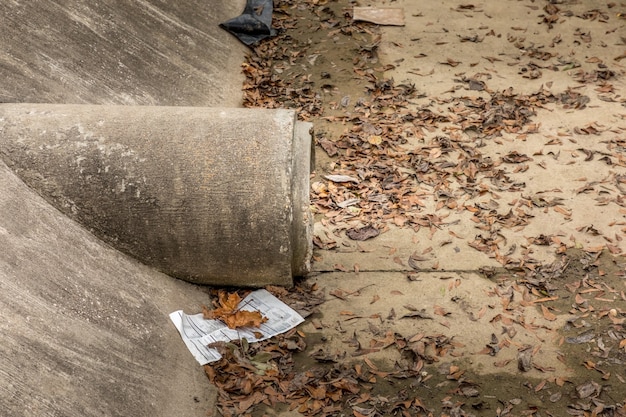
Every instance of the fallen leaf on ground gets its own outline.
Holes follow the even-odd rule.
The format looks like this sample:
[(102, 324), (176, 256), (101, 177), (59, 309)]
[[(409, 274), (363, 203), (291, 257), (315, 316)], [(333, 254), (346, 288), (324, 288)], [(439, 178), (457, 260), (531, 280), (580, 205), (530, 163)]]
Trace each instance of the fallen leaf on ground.
[(211, 310), (203, 306), (203, 314), (205, 319), (216, 319), (225, 323), (229, 328), (233, 329), (245, 327), (258, 327), (269, 319), (262, 316), (260, 312), (256, 311), (249, 311), (238, 309), (238, 305), (242, 299), (237, 293), (228, 293), (220, 289), (218, 296), (217, 308)]
[(377, 236), (381, 233), (373, 226), (366, 226), (361, 228), (355, 229), (347, 229), (346, 234), (350, 239), (360, 241), (368, 240)]

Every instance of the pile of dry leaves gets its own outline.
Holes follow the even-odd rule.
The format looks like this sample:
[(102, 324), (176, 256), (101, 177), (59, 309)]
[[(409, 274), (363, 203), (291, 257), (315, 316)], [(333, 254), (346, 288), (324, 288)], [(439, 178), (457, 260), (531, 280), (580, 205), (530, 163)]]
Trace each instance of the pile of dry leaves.
[[(389, 415), (405, 416), (554, 415), (544, 406), (532, 405), (541, 402), (567, 404), (567, 415), (626, 417), (625, 403), (612, 392), (616, 384), (624, 384), (621, 368), (626, 361), (626, 332), (624, 328), (626, 312), (626, 294), (612, 285), (619, 281), (601, 280), (608, 275), (624, 278), (624, 271), (605, 269), (616, 267), (602, 262), (599, 253), (593, 256), (581, 251), (564, 255), (552, 265), (536, 268), (515, 283), (494, 274), (497, 283), (488, 295), (500, 300), (502, 313), (493, 315), (489, 322), (495, 328), (502, 327), (502, 333), (494, 333), (478, 354), (493, 357), (495, 367), (506, 367), (513, 359), (502, 359), (501, 353), (509, 349), (517, 350), (516, 366), (522, 374), (534, 369), (546, 376), (538, 381), (510, 375), (499, 383), (503, 391), (488, 391), (494, 385), (453, 362), (463, 357), (464, 345), (446, 334), (427, 334), (418, 330), (408, 336), (394, 331), (395, 320), (433, 320), (437, 315), (444, 317), (450, 313), (437, 306), (432, 313), (405, 304), (406, 313), (397, 316), (393, 308), (388, 317), (359, 317), (347, 312), (336, 322), (346, 350), (333, 350), (321, 340), (309, 347), (309, 336), (298, 328), (263, 342), (251, 344), (245, 340), (211, 345), (224, 356), (219, 361), (205, 366), (206, 374), (218, 390), (217, 410), (224, 416), (266, 415), (289, 410), (308, 416), (325, 416), (346, 415), (375, 417)], [(572, 316), (559, 343), (564, 351), (558, 358), (566, 364), (579, 366), (575, 359), (579, 357), (586, 372), (582, 379), (559, 375), (536, 358), (543, 344), (519, 345), (515, 336), (520, 328), (536, 333), (540, 325), (526, 319), (520, 308), (540, 308), (545, 319), (551, 322), (571, 304), (574, 300), (569, 312)], [(314, 313), (317, 306), (324, 302), (323, 290), (302, 283), (290, 290), (276, 287), (268, 288), (274, 295), (306, 316)], [(228, 305), (240, 296), (219, 291), (213, 316), (230, 317), (236, 313)], [(398, 358), (391, 368), (373, 362), (368, 355), (384, 350), (394, 350)], [(369, 332), (349, 333), (339, 327), (344, 323), (359, 319), (372, 319)], [(333, 290), (328, 294), (343, 301), (362, 293), (362, 288), (356, 291)], [(487, 309), (485, 305), (476, 315), (468, 311), (473, 320), (481, 320)], [(314, 315), (310, 317), (316, 329), (319, 316)], [(591, 329), (587, 322), (591, 320), (598, 324)], [(568, 351), (575, 352), (573, 357), (566, 356)], [(580, 351), (586, 346), (588, 354)]]
[[(311, 356), (323, 364), (311, 366), (304, 370), (295, 369), (292, 353), (302, 351), (306, 345), (303, 338), (295, 330), (272, 341), (250, 345), (245, 342), (215, 345), (224, 357), (217, 364), (205, 366), (206, 373), (219, 390), (219, 411), (226, 416), (239, 416), (251, 413), (257, 404), (271, 409), (296, 410), (306, 416), (334, 416), (347, 411), (356, 417), (396, 414), (408, 416), (423, 415), (432, 415), (419, 397), (407, 391), (385, 396), (373, 393), (373, 386), (381, 381), (412, 380), (415, 388), (430, 377), (427, 372), (423, 372), (425, 348), (434, 351), (450, 348), (450, 341), (443, 336), (429, 337), (418, 335), (410, 340), (393, 337), (391, 341), (377, 341), (381, 348), (394, 347), (402, 350), (412, 359), (390, 371), (381, 371), (366, 357), (363, 362), (344, 361), (342, 357), (330, 356), (319, 351)], [(464, 372), (457, 367), (451, 367), (448, 379), (459, 381)], [(458, 390), (468, 389), (472, 384), (464, 380), (459, 382)], [(443, 407), (461, 411), (461, 405), (451, 403)]]
[[(218, 411), (226, 417), (249, 415), (258, 407), (274, 409), (295, 410), (307, 416), (333, 416), (349, 410), (356, 417), (398, 414), (406, 416), (423, 415), (432, 415), (416, 393), (404, 390), (392, 395), (377, 394), (373, 387), (383, 381), (393, 384), (394, 380), (411, 380), (413, 388), (417, 389), (421, 383), (429, 380), (431, 376), (423, 370), (425, 363), (432, 363), (447, 355), (458, 345), (450, 338), (442, 334), (429, 336), (419, 332), (408, 339), (389, 331), (379, 338), (374, 338), (364, 347), (355, 334), (345, 342), (354, 349), (353, 357), (365, 356), (363, 361), (346, 360), (346, 352), (339, 354), (322, 349), (308, 354), (318, 363), (298, 368), (293, 356), (306, 350), (306, 335), (295, 328), (288, 332), (266, 341), (250, 344), (245, 339), (229, 343), (221, 342), (210, 345), (221, 353), (223, 359), (205, 366), (206, 375), (218, 390)], [(289, 291), (282, 288), (268, 287), (269, 291), (306, 315), (314, 310), (325, 298), (315, 287), (301, 285)], [(207, 317), (230, 321), (239, 313), (230, 305), (241, 298), (238, 294), (219, 291), (215, 310), (205, 310)], [(397, 362), (394, 370), (381, 370), (364, 355), (382, 349), (398, 349), (405, 360)], [(457, 381), (459, 391), (467, 395), (476, 391), (473, 384), (462, 377), (465, 372), (456, 367), (450, 367), (446, 376), (449, 381)], [(456, 415), (463, 416), (462, 405), (449, 402), (442, 407), (456, 410)], [(262, 319), (255, 316), (254, 323), (248, 321), (243, 327), (256, 327)]]

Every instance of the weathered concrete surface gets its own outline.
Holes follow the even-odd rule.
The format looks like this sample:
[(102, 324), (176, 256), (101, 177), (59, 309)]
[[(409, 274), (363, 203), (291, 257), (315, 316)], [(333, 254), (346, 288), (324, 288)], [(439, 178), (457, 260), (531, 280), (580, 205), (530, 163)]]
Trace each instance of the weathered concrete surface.
[(146, 105), (237, 106), (241, 103), (242, 74), (239, 68), (246, 50), (234, 37), (218, 27), (220, 22), (238, 15), (246, 2), (242, 0), (221, 2), (198, 0), (141, 0), (129, 2), (114, 0), (91, 1), (81, 0), (16, 0), (0, 2), (0, 77), (3, 81), (0, 87), (0, 102), (36, 102)]
[[(501, 192), (496, 187), (465, 200), (464, 192), (453, 182), (448, 191), (461, 206), (489, 207), (494, 214), (524, 213), (529, 221), (521, 227), (497, 227), (503, 242), (499, 252), (517, 259), (534, 259), (548, 264), (556, 258), (555, 246), (595, 249), (610, 245), (612, 254), (626, 254), (626, 242), (624, 238), (623, 179), (624, 155), (612, 143), (624, 134), (624, 109), (625, 69), (620, 55), (624, 53), (623, 20), (611, 12), (607, 15), (616, 29), (609, 31), (607, 22), (584, 20), (584, 13), (597, 7), (597, 3), (590, 0), (563, 3), (562, 14), (575, 17), (562, 20), (553, 28), (542, 22), (543, 5), (537, 10), (527, 2), (487, 2), (468, 13), (451, 2), (424, 4), (401, 0), (395, 6), (404, 8), (407, 24), (403, 27), (383, 27), (380, 48), (380, 61), (395, 65), (384, 75), (399, 82), (413, 85), (424, 95), (411, 104), (414, 108), (452, 97), (489, 98), (491, 93), (460, 87), (459, 78), (478, 79), (495, 93), (510, 88), (516, 94), (532, 94), (545, 89), (556, 96), (574, 90), (589, 102), (580, 108), (559, 103), (540, 106), (531, 117), (537, 131), (503, 133), (501, 137), (483, 141), (478, 147), (464, 131), (459, 140), (468, 144), (493, 161), (501, 161), (512, 152), (527, 155), (529, 160), (515, 169), (514, 164), (502, 164), (514, 182), (523, 185), (518, 191)], [(437, 248), (419, 264), (423, 269), (469, 270), (481, 266), (497, 266), (502, 263), (492, 254), (476, 251), (467, 244), (485, 232), (477, 228), (471, 213), (463, 209), (436, 208), (437, 198), (426, 198), (425, 211), (445, 218), (443, 226), (435, 230), (394, 231), (392, 237), (397, 242), (407, 242), (401, 256), (405, 263), (411, 253), (421, 254), (429, 248)], [(452, 136), (442, 124), (423, 140), (412, 140), (406, 147), (415, 149), (436, 143), (436, 138)], [(582, 74), (607, 70), (612, 95), (602, 96), (602, 78), (582, 80)], [(539, 48), (545, 54), (538, 71), (531, 75), (526, 72), (535, 65), (532, 48)], [(582, 46), (575, 36), (584, 23), (586, 32), (598, 34)], [(549, 245), (530, 244), (536, 236), (550, 236), (553, 240)], [(537, 200), (557, 201), (561, 204), (550, 207)], [(519, 202), (523, 198), (536, 200), (528, 207)], [(463, 42), (463, 36), (476, 36), (477, 42)], [(408, 49), (424, 56), (407, 58)], [(597, 131), (587, 134), (585, 126), (598, 126)], [(455, 115), (443, 105), (432, 108)], [(573, 69), (560, 63), (571, 59)], [(447, 58), (459, 62), (446, 66)]]
[[(625, 24), (610, 10), (608, 22), (580, 18), (589, 10), (606, 10), (591, 0), (557, 3), (562, 12), (553, 29), (542, 23), (543, 4), (530, 1), (485, 2), (464, 8), (454, 1), (426, 2), (399, 0), (392, 5), (403, 9), (408, 23), (403, 27), (382, 27), (377, 67), (387, 68), (385, 78), (416, 87), (421, 94), (407, 106), (412, 109), (422, 107), (453, 116), (457, 110), (446, 100), (454, 96), (480, 97), (487, 94), (460, 86), (460, 78), (480, 79), (496, 92), (509, 88), (519, 94), (532, 94), (545, 86), (555, 94), (572, 89), (590, 98), (585, 109), (550, 104), (536, 110), (532, 118), (538, 129), (526, 136), (510, 133), (485, 141), (475, 148), (495, 162), (514, 150), (532, 158), (520, 169), (502, 164), (516, 183), (524, 184), (519, 190), (477, 193), (469, 198), (450, 177), (450, 189), (438, 197), (438, 187), (422, 194), (420, 211), (442, 218), (442, 223), (417, 229), (393, 227), (371, 240), (357, 242), (346, 237), (345, 228), (363, 226), (356, 221), (334, 222), (319, 215), (314, 238), (329, 249), (316, 249), (311, 280), (334, 296), (320, 306), (320, 315), (300, 327), (307, 336), (322, 330), (325, 342), (307, 346), (309, 353), (321, 348), (333, 354), (346, 352), (346, 335), (357, 335), (364, 344), (385, 333), (420, 338), (424, 335), (446, 335), (460, 344), (455, 352), (436, 359), (437, 373), (451, 363), (478, 373), (476, 381), (486, 386), (494, 374), (542, 380), (579, 373), (587, 354), (597, 348), (591, 341), (586, 354), (575, 357), (576, 366), (566, 368), (558, 356), (572, 355), (562, 337), (566, 321), (577, 315), (572, 295), (554, 292), (570, 279), (595, 279), (608, 289), (623, 288), (626, 246), (623, 139), (626, 128), (624, 110), (625, 74), (621, 33)], [(508, 269), (508, 273), (491, 282), (479, 271), (484, 267), (493, 269), (504, 266), (493, 254), (478, 251), (468, 244), (486, 231), (465, 207), (477, 207), (491, 213), (528, 212), (528, 224), (496, 227), (502, 243), (501, 253), (517, 260), (529, 260), (526, 267)], [(550, 268), (565, 261), (573, 268), (550, 282), (549, 294), (564, 301), (564, 309), (529, 301), (526, 279), (534, 265)], [(458, 140), (456, 123), (438, 123), (418, 141), (413, 139), (404, 149), (437, 148), (437, 139), (451, 137)], [(518, 348), (526, 344), (536, 346), (535, 362), (551, 369), (547, 372), (519, 371), (517, 358)], [(607, 258), (595, 278), (584, 268), (577, 269), (576, 249), (589, 254), (589, 260), (604, 248)], [(390, 348), (366, 355), (381, 369), (393, 369), (397, 357)], [(580, 81), (580, 75), (607, 68), (614, 73), (606, 83), (613, 93), (602, 95), (604, 80)], [(493, 336), (512, 343), (497, 353), (497, 359), (483, 352)], [(609, 298), (590, 301), (589, 311), (610, 311), (619, 300)], [(426, 399), (431, 391), (453, 392), (444, 385), (431, 383), (418, 393)], [(342, 163), (319, 155), (316, 182), (327, 165)], [(585, 314), (585, 326), (596, 330), (601, 314)], [(522, 66), (538, 64), (541, 71), (536, 78), (529, 77)], [(595, 36), (582, 45), (576, 38), (582, 27)], [(355, 96), (360, 90), (339, 89), (333, 96)], [(437, 204), (449, 195), (459, 202), (458, 207)], [(423, 319), (400, 318), (412, 310), (425, 313)], [(328, 44), (314, 45), (318, 51), (338, 48), (328, 37)], [(544, 60), (535, 60), (531, 52), (535, 47), (547, 55)], [(556, 66), (562, 57), (573, 60), (574, 67)], [(499, 321), (499, 315), (517, 317), (512, 325)], [(624, 390), (622, 374), (609, 384)], [(520, 389), (511, 392), (525, 401), (530, 396)], [(541, 199), (560, 201), (562, 206), (543, 204)], [(511, 303), (498, 301), (510, 289)], [(336, 170), (331, 173), (359, 176), (356, 172)], [(520, 205), (521, 199), (533, 197), (531, 206)], [(437, 402), (426, 405), (447, 414)], [(333, 71), (329, 63), (316, 71)], [(545, 314), (543, 308), (554, 308), (555, 315)], [(434, 156), (426, 160), (433, 164), (441, 160)], [(484, 190), (494, 189), (486, 179)], [(567, 408), (562, 402), (556, 414)], [(461, 40), (476, 36), (477, 42)], [(536, 239), (549, 236), (548, 243)]]
[(199, 311), (201, 305), (208, 303), (208, 296), (196, 287), (154, 271), (105, 245), (36, 195), (4, 165), (0, 162), (0, 284), (0, 330), (2, 337), (0, 352), (0, 413), (5, 417), (77, 416), (204, 416), (212, 401), (208, 382), (201, 369), (187, 351), (168, 318), (169, 312), (182, 308), (191, 313)]
[[(418, 279), (413, 281), (406, 278), (406, 270), (395, 272), (363, 272), (355, 273), (331, 272), (312, 277), (310, 281), (330, 291), (337, 289), (357, 292), (345, 300), (329, 298), (321, 307), (317, 322), (308, 321), (300, 327), (305, 334), (313, 334), (320, 331), (314, 325), (326, 324), (323, 333), (327, 340), (319, 346), (329, 352), (346, 352), (345, 334), (355, 334), (365, 338), (370, 334), (372, 325), (393, 329), (395, 335), (438, 334), (453, 335), (457, 345), (452, 356), (441, 358), (443, 362), (455, 360), (466, 361), (486, 375), (501, 373), (504, 369), (493, 366), (494, 357), (480, 352), (495, 333), (502, 329), (492, 322), (498, 320), (498, 316), (512, 314), (508, 307), (493, 303), (486, 307), (485, 298), (493, 291), (494, 283), (475, 272), (421, 271)], [(519, 305), (516, 299), (515, 313), (522, 313), (527, 322), (537, 327), (520, 327), (515, 335), (514, 346), (532, 345), (542, 341), (541, 362), (555, 367), (554, 371), (566, 375), (571, 374), (572, 370), (558, 360), (559, 348), (554, 342), (556, 330), (562, 327), (571, 316), (565, 313), (553, 321), (546, 320), (535, 304)], [(400, 353), (394, 349), (374, 350), (366, 356), (383, 369), (393, 369), (395, 363), (402, 361)], [(517, 367), (517, 347), (500, 351), (497, 358), (512, 363), (505, 370), (514, 372)], [(423, 313), (424, 318), (419, 319), (400, 316), (411, 312), (404, 306), (410, 306)], [(363, 320), (352, 319), (337, 321), (347, 310)], [(534, 369), (525, 374), (529, 377), (542, 378), (542, 371)], [(340, 323), (342, 332), (335, 331), (330, 323)], [(394, 318), (388, 318), (392, 310), (398, 315)], [(433, 311), (446, 312), (443, 316)]]
[[(196, 313), (208, 297), (195, 286), (170, 278), (112, 249), (37, 196), (0, 160), (0, 305), (2, 341), (0, 352), (0, 415), (9, 417), (52, 416), (206, 416), (216, 394), (169, 321), (168, 313), (180, 308)], [(240, 66), (247, 49), (229, 34), (218, 27), (218, 23), (239, 14), (246, 1), (238, 0), (226, 2), (141, 0), (130, 2), (107, 0), (94, 2), (82, 0), (13, 0), (0, 3), (0, 78), (0, 102), (73, 103), (176, 106), (240, 106), (242, 77)]]
[(299, 127), (299, 134), (293, 135), (297, 125), (294, 112), (286, 110), (165, 107), (21, 104), (2, 104), (0, 108), (0, 156), (29, 185), (68, 216), (75, 219), (116, 248), (170, 275), (196, 283), (225, 285), (260, 286), (268, 284), (291, 285), (292, 276), (307, 273), (312, 248), (309, 210), (310, 136), (308, 123)]

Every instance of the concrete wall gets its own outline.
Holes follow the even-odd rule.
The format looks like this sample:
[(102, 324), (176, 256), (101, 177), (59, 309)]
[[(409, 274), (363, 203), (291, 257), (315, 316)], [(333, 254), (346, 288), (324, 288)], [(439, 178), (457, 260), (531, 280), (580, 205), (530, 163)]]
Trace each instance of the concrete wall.
[(7, 0), (0, 2), (0, 102), (74, 103), (145, 105), (234, 106), (240, 105), (242, 77), (240, 67), (245, 48), (228, 33), (217, 27), (219, 23), (241, 13), (246, 1), (164, 0)]

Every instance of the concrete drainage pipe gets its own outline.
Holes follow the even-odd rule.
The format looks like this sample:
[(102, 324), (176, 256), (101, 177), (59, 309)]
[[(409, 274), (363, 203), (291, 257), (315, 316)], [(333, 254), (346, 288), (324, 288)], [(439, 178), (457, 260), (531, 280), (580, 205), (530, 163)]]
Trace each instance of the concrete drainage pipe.
[(290, 285), (293, 277), (308, 273), (311, 251), (311, 219), (308, 194), (311, 154), (310, 124), (296, 121), (294, 112), (286, 110), (35, 104), (0, 104), (0, 155), (19, 177), (61, 211), (116, 248), (170, 275), (195, 283), (219, 285), (258, 286), (269, 284)]

